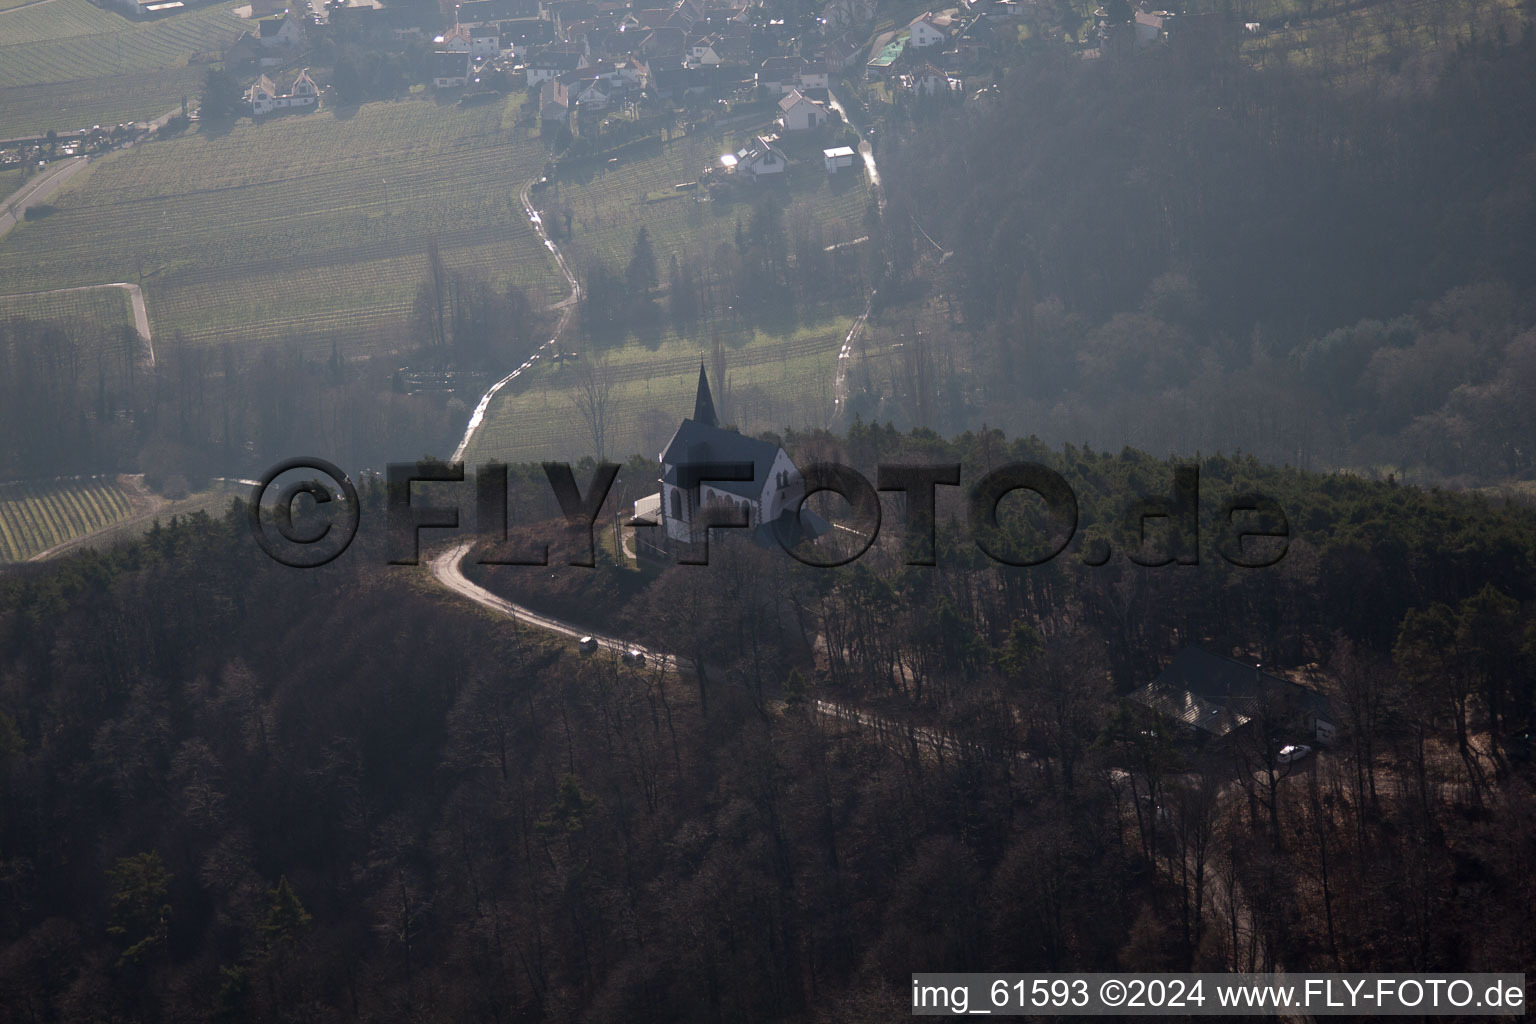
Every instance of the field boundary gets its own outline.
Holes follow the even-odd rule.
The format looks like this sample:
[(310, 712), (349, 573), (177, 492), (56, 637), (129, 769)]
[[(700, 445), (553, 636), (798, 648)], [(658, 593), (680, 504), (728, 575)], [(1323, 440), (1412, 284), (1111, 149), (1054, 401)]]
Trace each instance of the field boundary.
[(148, 368), (154, 369), (156, 362), (148, 313), (141, 286), (127, 282), (113, 282), (108, 284), (77, 286), (49, 290), (15, 293), (0, 295), (0, 299), (35, 297), (74, 293), (105, 288), (120, 288), (128, 292), (135, 322), (135, 327), (143, 345), (143, 361)]

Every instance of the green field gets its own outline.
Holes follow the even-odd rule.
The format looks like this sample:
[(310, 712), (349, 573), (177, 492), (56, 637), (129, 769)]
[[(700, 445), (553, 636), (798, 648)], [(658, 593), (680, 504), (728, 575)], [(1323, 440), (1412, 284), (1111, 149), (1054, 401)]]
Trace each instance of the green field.
[(132, 506), (124, 489), (111, 479), (95, 478), (60, 482), (0, 484), (0, 562), (23, 561), (58, 544), (110, 526), (127, 518), (132, 513)]
[(233, 16), (234, 0), (146, 21), (132, 19), (84, 0), (52, 0), (31, 6), (0, 9), (0, 138), (151, 118), (176, 107), (184, 95), (195, 101), (206, 66), (250, 24)]
[(497, 285), (518, 282), (538, 304), (565, 296), (556, 267), (522, 212), (517, 193), (546, 157), (538, 143), (508, 141), (519, 98), (466, 109), (419, 100), (368, 105), (342, 114), (326, 110), (254, 123), (246, 119), (220, 134), (191, 133), (133, 148), (103, 160), (52, 200), (58, 211), (45, 219), (21, 225), (0, 241), (0, 277), (12, 293), (122, 280), (142, 282), (155, 336), (178, 333), (195, 342), (259, 343), (291, 338), (317, 346), (336, 339), (343, 351), (377, 351), (405, 344), (409, 308), (433, 237), (448, 268), (473, 272)]
[[(839, 316), (810, 324), (784, 335), (721, 328), (720, 335), (727, 348), (727, 382), (711, 382), (722, 417), (749, 433), (794, 427), (828, 426), (831, 422), (837, 354), (852, 318)], [(606, 456), (622, 460), (635, 453), (655, 457), (682, 418), (692, 414), (701, 348), (706, 348), (713, 329), (705, 327), (694, 337), (667, 336), (655, 350), (634, 344), (610, 353), (608, 366), (613, 382)], [(575, 404), (577, 369), (542, 361), (513, 388), (500, 393), (466, 457), (471, 464), (497, 459), (512, 462), (546, 459), (576, 460), (594, 454), (592, 438)]]

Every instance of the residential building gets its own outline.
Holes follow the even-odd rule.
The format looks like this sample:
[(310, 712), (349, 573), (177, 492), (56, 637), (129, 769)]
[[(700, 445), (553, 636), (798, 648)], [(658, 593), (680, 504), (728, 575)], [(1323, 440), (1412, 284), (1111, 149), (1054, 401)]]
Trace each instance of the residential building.
[(458, 88), (466, 86), (469, 82), (471, 70), (471, 57), (468, 52), (433, 52), (431, 63), (433, 85), (437, 88)]
[(1223, 738), (1250, 727), (1257, 720), (1262, 720), (1266, 732), (1284, 732), (1296, 740), (1331, 741), (1335, 734), (1335, 718), (1328, 698), (1315, 690), (1263, 671), (1259, 664), (1240, 662), (1191, 645), (1180, 652), (1153, 682), (1129, 695), (1130, 701), (1160, 715), (1165, 721), (1182, 727), (1195, 739)]
[(756, 181), (763, 178), (782, 174), (787, 170), (788, 160), (784, 153), (765, 136), (755, 136), (747, 146), (735, 153), (723, 155), (719, 160), (725, 170), (748, 180)]
[(255, 83), (246, 90), (245, 98), (253, 116), (261, 116), (281, 109), (314, 108), (318, 104), (319, 88), (309, 75), (308, 69), (304, 69), (296, 77), (288, 90), (281, 91), (272, 79), (264, 74), (260, 75)]
[(828, 110), (825, 105), (808, 99), (797, 89), (793, 89), (779, 101), (779, 116), (786, 130), (794, 132), (812, 130), (822, 127), (828, 120)]

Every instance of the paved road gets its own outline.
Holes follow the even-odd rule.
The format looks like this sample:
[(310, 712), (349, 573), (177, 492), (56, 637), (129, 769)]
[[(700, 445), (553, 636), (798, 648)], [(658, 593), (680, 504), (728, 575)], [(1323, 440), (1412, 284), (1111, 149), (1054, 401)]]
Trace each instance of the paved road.
[[(682, 673), (693, 669), (689, 659), (618, 638), (602, 635), (575, 623), (542, 614), (507, 600), (481, 587), (463, 575), (462, 564), (474, 545), (472, 541), (464, 540), (443, 548), (427, 557), (428, 567), (434, 579), (449, 590), (482, 606), (526, 625), (572, 639), (593, 636), (601, 649), (617, 654), (630, 650), (643, 651), (648, 666), (660, 666), (663, 671)], [(918, 745), (938, 756), (957, 756), (962, 748), (953, 738), (937, 730), (901, 722), (848, 706), (817, 699), (813, 708), (821, 717), (875, 732), (889, 740)], [(1039, 765), (1026, 755), (1020, 753), (1019, 759)]]
[[(853, 323), (839, 351), (834, 386), (834, 423), (838, 423), (846, 412), (847, 389), (847, 375), (854, 343), (863, 329), (870, 314), (877, 290), (872, 290), (866, 303), (866, 307)], [(858, 150), (864, 163), (871, 186), (874, 190), (879, 213), (883, 216), (886, 202), (883, 187), (871, 145), (864, 136), (861, 128), (850, 116), (833, 91), (828, 89), (828, 106), (840, 114), (847, 123), (859, 134), (860, 140)]]
[(433, 577), (448, 589), (481, 605), (527, 625), (573, 639), (593, 635), (602, 649), (618, 653), (628, 650), (639, 650), (645, 653), (649, 663), (660, 663), (664, 669), (682, 671), (692, 667), (688, 660), (616, 638), (596, 635), (576, 624), (537, 612), (506, 600), (469, 580), (462, 572), (462, 562), (474, 544), (470, 541), (461, 541), (428, 557), (428, 566)]
[(569, 323), (580, 296), (580, 284), (570, 269), (563, 254), (548, 235), (541, 218), (531, 203), (530, 196), (534, 178), (522, 187), (519, 198), (531, 223), (546, 247), (553, 255), (570, 291), (567, 297), (545, 311), (560, 310), (560, 317), (551, 337), (517, 368), (491, 386), (477, 404), (466, 427), (465, 433), (449, 461), (456, 462), (461, 460), (475, 433), (482, 424), (489, 405), (497, 393), (531, 367), (547, 348), (558, 352), (557, 343)]
[(0, 209), (0, 238), (22, 219), (26, 210), (42, 204), (71, 178), (87, 166), (90, 159), (81, 155), (66, 160), (56, 161), (23, 185), (11, 195)]

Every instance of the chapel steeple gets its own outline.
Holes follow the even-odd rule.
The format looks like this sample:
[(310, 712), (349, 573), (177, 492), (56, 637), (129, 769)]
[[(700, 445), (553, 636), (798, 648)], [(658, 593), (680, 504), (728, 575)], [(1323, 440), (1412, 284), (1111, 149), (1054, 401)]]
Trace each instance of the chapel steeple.
[(717, 417), (710, 390), (704, 363), (701, 361), (695, 407), (692, 419), (696, 422), (713, 427), (718, 427)]

